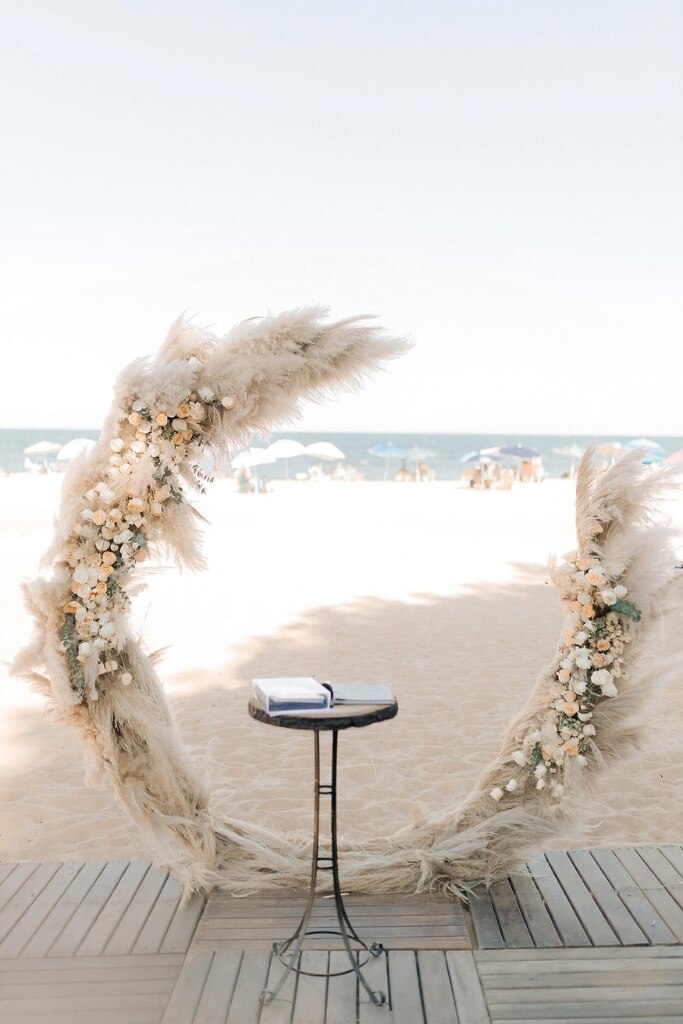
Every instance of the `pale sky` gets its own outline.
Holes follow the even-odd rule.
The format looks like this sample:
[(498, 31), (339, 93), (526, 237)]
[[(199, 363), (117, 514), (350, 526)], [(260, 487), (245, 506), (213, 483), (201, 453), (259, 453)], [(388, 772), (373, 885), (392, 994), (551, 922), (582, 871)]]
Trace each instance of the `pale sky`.
[(0, 164), (0, 260), (4, 379), (0, 427), (99, 427), (108, 409), (113, 379), (127, 361), (157, 348), (173, 318), (185, 308), (221, 331), (249, 316), (322, 302), (336, 315), (375, 312), (392, 332), (413, 335), (415, 349), (359, 395), (306, 409), (301, 430), (635, 434), (683, 434), (681, 357), (683, 234), (683, 4), (678, 0), (287, 0), (185, 0), (4, 0), (0, 9), (0, 111), (3, 155)]

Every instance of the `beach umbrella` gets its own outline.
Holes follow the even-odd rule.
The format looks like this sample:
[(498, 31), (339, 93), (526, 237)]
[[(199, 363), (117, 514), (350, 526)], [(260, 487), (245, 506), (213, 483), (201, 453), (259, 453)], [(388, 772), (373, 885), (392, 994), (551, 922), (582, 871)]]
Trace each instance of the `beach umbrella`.
[(643, 465), (650, 465), (659, 462), (664, 461), (665, 457), (664, 452), (655, 451), (650, 451), (642, 461)]
[(644, 437), (643, 437), (627, 442), (627, 447), (633, 449), (640, 448), (644, 448), (650, 451), (664, 452), (665, 450), (662, 445), (655, 441)]
[(95, 440), (88, 438), (75, 438), (68, 442), (60, 448), (57, 457), (57, 461), (69, 461), (89, 452), (94, 448), (96, 444)]
[(386, 480), (388, 475), (388, 466), (389, 460), (398, 460), (404, 462), (410, 456), (410, 450), (390, 442), (381, 442), (371, 447), (367, 452), (371, 455), (385, 460), (384, 480)]
[(621, 456), (624, 451), (623, 445), (617, 441), (609, 441), (605, 442), (602, 442), (597, 445), (597, 452), (604, 457), (615, 459)]
[(262, 448), (256, 447), (244, 450), (235, 455), (231, 460), (231, 465), (233, 469), (253, 468), (257, 466), (271, 464), (275, 463), (276, 458), (269, 453), (269, 450)]
[(323, 460), (345, 460), (346, 456), (339, 448), (330, 442), (323, 441), (319, 441), (307, 445), (304, 450), (306, 455)]
[(273, 459), (287, 459), (299, 456), (305, 454), (306, 450), (304, 445), (300, 442), (292, 439), (281, 439), (270, 445), (266, 450)]
[(371, 447), (368, 451), (369, 454), (380, 458), (404, 461), (410, 457), (410, 449), (397, 445), (391, 442), (382, 442)]
[(586, 449), (580, 447), (577, 443), (565, 448), (557, 448), (553, 449), (554, 454), (557, 454), (574, 460), (582, 457)]
[(41, 440), (31, 445), (24, 449), (24, 454), (29, 455), (44, 455), (53, 454), (61, 450), (63, 444), (46, 440)]
[(523, 459), (527, 459), (540, 457), (541, 453), (533, 448), (519, 444), (509, 446), (499, 447), (495, 453), (507, 456)]
[[(280, 439), (269, 446), (266, 450), (271, 457), (276, 460), (282, 459), (287, 460), (291, 458), (297, 457), (306, 453), (305, 447), (301, 442), (291, 439)], [(286, 478), (289, 479), (288, 464), (286, 464)]]
[(468, 464), (487, 463), (499, 462), (503, 461), (503, 457), (494, 453), (490, 454), (486, 454), (482, 451), (467, 453), (460, 461)]

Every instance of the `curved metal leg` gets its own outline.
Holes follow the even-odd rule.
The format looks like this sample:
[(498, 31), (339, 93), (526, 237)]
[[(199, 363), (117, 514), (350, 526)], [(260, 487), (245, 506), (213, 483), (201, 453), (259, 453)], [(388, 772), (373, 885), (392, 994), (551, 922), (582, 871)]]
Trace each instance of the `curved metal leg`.
[[(367, 945), (359, 938), (349, 920), (343, 900), (340, 885), (338, 867), (337, 832), (337, 747), (338, 733), (334, 730), (332, 738), (332, 774), (331, 797), (331, 844), (333, 883), (336, 910), (341, 936), (350, 962), (355, 974), (374, 1004), (380, 1006), (386, 1002), (386, 996), (384, 992), (372, 990), (362, 972), (350, 943), (349, 935), (358, 941), (367, 949)], [(370, 948), (371, 955), (378, 956), (383, 952), (382, 944), (375, 943)]]
[[(281, 977), (273, 989), (264, 989), (259, 997), (261, 1003), (266, 1006), (275, 999), (298, 960), (311, 916), (315, 897), (319, 854), (320, 790), (320, 758), (319, 733), (314, 730), (314, 803), (313, 840), (311, 866), (311, 876), (307, 901), (303, 915), (295, 932), (290, 938), (281, 943), (273, 942), (273, 951), (279, 958), (287, 952), (289, 961)], [(289, 951), (293, 943), (293, 948)]]

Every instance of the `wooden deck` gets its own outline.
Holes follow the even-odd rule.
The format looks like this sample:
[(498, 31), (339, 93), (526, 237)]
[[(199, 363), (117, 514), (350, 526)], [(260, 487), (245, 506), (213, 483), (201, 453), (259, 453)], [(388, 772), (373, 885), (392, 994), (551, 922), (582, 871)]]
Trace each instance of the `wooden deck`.
[[(257, 995), (282, 968), (270, 953), (271, 943), (292, 931), (303, 903), (301, 895), (239, 898), (218, 894), (181, 905), (177, 883), (146, 861), (118, 861), (0, 864), (0, 1021), (4, 1024), (386, 1024), (500, 1024), (530, 1020), (540, 1024), (683, 1024), (683, 847), (673, 846), (558, 851), (532, 862), (525, 871), (478, 894), (468, 910), (437, 895), (349, 896), (348, 911), (360, 933), (383, 942), (388, 952), (365, 967), (372, 984), (388, 993), (391, 1006), (374, 1007), (351, 974), (336, 978), (291, 977), (273, 1005), (261, 1008)], [(338, 941), (325, 937), (309, 944), (301, 966), (314, 972), (345, 965)], [(331, 901), (322, 898), (316, 905), (315, 920), (320, 928), (331, 922)]]

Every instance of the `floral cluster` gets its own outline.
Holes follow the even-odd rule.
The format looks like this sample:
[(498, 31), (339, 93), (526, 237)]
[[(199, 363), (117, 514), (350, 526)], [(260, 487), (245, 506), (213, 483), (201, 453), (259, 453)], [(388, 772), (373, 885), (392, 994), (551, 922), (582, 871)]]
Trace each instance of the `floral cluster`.
[(148, 556), (148, 544), (170, 507), (184, 500), (180, 477), (181, 467), (193, 450), (204, 442), (204, 424), (211, 406), (221, 410), (232, 410), (236, 404), (232, 396), (217, 397), (210, 387), (199, 387), (179, 403), (161, 397), (152, 408), (140, 397), (132, 396), (125, 405), (117, 436), (110, 441), (111, 452), (104, 477), (83, 495), (84, 504), (61, 559), (66, 569), (68, 596), (62, 608), (65, 617), (59, 634), (74, 689), (81, 698), (97, 699), (99, 682), (108, 682), (116, 673), (124, 686), (133, 682), (120, 653), (127, 638), (127, 610), (131, 600), (122, 586), (128, 574)]
[(564, 792), (566, 767), (570, 761), (582, 767), (596, 731), (592, 720), (595, 707), (602, 700), (616, 696), (618, 692), (617, 681), (625, 675), (624, 656), (630, 640), (629, 621), (640, 620), (640, 611), (627, 599), (628, 589), (621, 584), (610, 581), (597, 556), (573, 551), (566, 554), (564, 563), (558, 567), (558, 583), (563, 601), (564, 616), (558, 664), (548, 690), (548, 709), (536, 728), (529, 731), (510, 758), (520, 769), (503, 785), (496, 785), (489, 794), (496, 802), (521, 787), (534, 786), (536, 790), (547, 790), (553, 798), (560, 798)]

